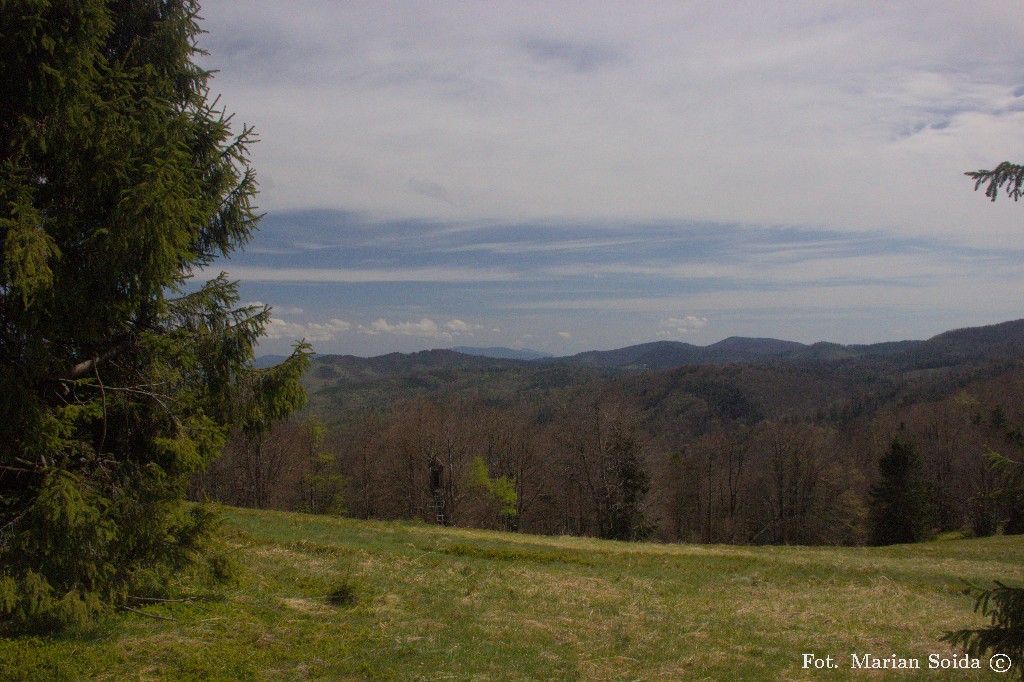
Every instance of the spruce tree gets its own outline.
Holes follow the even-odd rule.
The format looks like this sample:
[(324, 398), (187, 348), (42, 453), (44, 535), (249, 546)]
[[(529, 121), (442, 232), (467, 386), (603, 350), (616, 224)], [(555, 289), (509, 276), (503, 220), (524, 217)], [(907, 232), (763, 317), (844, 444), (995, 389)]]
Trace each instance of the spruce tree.
[(897, 436), (892, 441), (889, 449), (879, 462), (880, 482), (872, 489), (871, 514), (873, 543), (879, 545), (920, 542), (928, 536), (928, 505), (922, 460), (912, 443)]
[(630, 424), (614, 424), (606, 439), (606, 457), (605, 464), (607, 472), (604, 504), (605, 514), (601, 520), (601, 536), (610, 539), (640, 541), (648, 538), (657, 529), (645, 515), (642, 504), (651, 487), (651, 477), (644, 467), (640, 455), (640, 444)]
[[(997, 581), (989, 588), (974, 587), (968, 590), (976, 596), (975, 610), (990, 618), (990, 625), (983, 628), (959, 630), (945, 634), (945, 640), (961, 646), (969, 653), (975, 656), (1000, 653), (1010, 656), (1017, 676), (1024, 680), (1024, 588), (1019, 585), (1008, 585)], [(968, 172), (965, 174), (975, 181), (975, 191), (985, 186), (985, 193), (994, 203), (1001, 189), (1016, 202), (1024, 195), (1024, 165), (1004, 161), (993, 169)], [(1004, 485), (1000, 492), (1011, 501), (1010, 530), (1017, 532), (1020, 519), (1019, 512), (1024, 493), (1024, 462), (1012, 460), (989, 450), (987, 454), (993, 466), (1004, 475)]]
[(250, 367), (254, 344), (269, 320), (267, 308), (239, 306), (236, 286), (222, 275), (200, 286), (190, 281), (199, 269), (243, 246), (256, 229), (255, 180), (246, 155), (253, 133), (245, 127), (236, 135), (208, 90), (209, 73), (197, 66), (198, 5), (192, 0), (0, 0), (0, 629), (49, 628), (78, 623), (165, 582), (170, 573), (200, 556), (212, 522), (209, 511), (183, 503), (188, 479), (218, 454), (229, 427), (247, 427), (291, 412), (305, 401), (297, 379), (308, 360), (306, 344), (299, 344), (290, 360), (268, 373)]

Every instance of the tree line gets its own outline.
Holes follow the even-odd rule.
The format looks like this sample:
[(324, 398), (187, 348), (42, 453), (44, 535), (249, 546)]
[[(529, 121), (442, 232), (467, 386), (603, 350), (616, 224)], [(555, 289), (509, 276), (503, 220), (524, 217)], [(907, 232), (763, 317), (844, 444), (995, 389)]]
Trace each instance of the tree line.
[[(611, 539), (701, 543), (843, 545), (917, 541), (941, 532), (964, 531), (973, 535), (1020, 531), (1021, 504), (998, 492), (1005, 481), (984, 456), (986, 448), (1019, 450), (1023, 444), (1019, 387), (1024, 373), (1014, 368), (938, 397), (889, 400), (869, 410), (804, 410), (801, 414), (767, 415), (756, 406), (719, 411), (713, 420), (706, 411), (664, 410), (664, 404), (707, 400), (700, 392), (666, 393), (653, 403), (635, 390), (644, 378), (609, 378), (550, 390), (523, 400), (498, 400), (468, 391), (416, 396), (384, 408), (360, 409), (327, 429), (325, 416), (305, 415), (279, 424), (258, 440), (240, 432), (194, 485), (194, 495), (237, 505), (347, 514), (359, 518), (404, 519), (544, 534), (592, 536)], [(893, 527), (897, 518), (910, 529)]]

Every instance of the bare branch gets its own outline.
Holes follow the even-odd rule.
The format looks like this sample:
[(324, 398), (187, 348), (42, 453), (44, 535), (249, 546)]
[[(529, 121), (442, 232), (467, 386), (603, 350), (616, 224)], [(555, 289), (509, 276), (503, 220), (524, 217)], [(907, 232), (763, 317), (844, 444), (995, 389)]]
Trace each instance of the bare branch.
[(120, 609), (151, 618), (169, 621), (179, 623), (183, 622), (176, 618), (149, 613), (127, 606), (122, 606)]
[(103, 362), (123, 352), (128, 345), (122, 342), (100, 355), (92, 357), (77, 364), (73, 367), (68, 375), (60, 378), (68, 380), (72, 380), (81, 378), (93, 372), (100, 362)]

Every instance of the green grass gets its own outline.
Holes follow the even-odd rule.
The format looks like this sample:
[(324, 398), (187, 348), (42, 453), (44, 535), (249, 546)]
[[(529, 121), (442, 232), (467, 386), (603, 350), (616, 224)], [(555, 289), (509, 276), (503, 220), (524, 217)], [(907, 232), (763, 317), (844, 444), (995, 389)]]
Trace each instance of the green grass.
[[(1020, 580), (1024, 560), (1024, 538), (1001, 537), (883, 548), (796, 548), (631, 544), (576, 538), (552, 538), (444, 528), (413, 523), (366, 522), (282, 513), (226, 510), (225, 536), (242, 570), (238, 584), (208, 593), (187, 582), (174, 588), (186, 601), (135, 604), (140, 613), (125, 612), (89, 629), (50, 638), (0, 639), (0, 680), (533, 680), (655, 680), (1008, 679), (989, 671), (935, 671), (874, 673), (849, 669), (851, 653), (919, 658), (926, 668), (928, 654), (952, 654), (938, 639), (945, 631), (980, 623), (961, 581)], [(801, 669), (802, 654), (832, 655), (840, 669), (827, 671)]]

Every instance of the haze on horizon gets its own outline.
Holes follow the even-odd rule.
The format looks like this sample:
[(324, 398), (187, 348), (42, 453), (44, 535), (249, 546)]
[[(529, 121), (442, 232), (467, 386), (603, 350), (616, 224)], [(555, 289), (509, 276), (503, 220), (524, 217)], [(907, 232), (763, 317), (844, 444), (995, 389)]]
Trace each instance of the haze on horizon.
[(259, 352), (279, 353), (304, 336), (319, 352), (369, 355), (461, 345), (527, 347), (559, 356), (671, 338), (703, 346), (733, 335), (859, 344), (930, 336), (946, 330), (1024, 318), (1024, 206), (987, 200), (962, 173), (1024, 156), (1024, 4), (1008, 0), (972, 5), (947, 0), (890, 4), (847, 1), (777, 4), (729, 1), (716, 3), (374, 3), (221, 0), (204, 6), (203, 65), (219, 70), (211, 85), (236, 123), (254, 125), (262, 141), (252, 149), (266, 218), (246, 252), (211, 266), (241, 281), (244, 300), (273, 305), (273, 322)]

